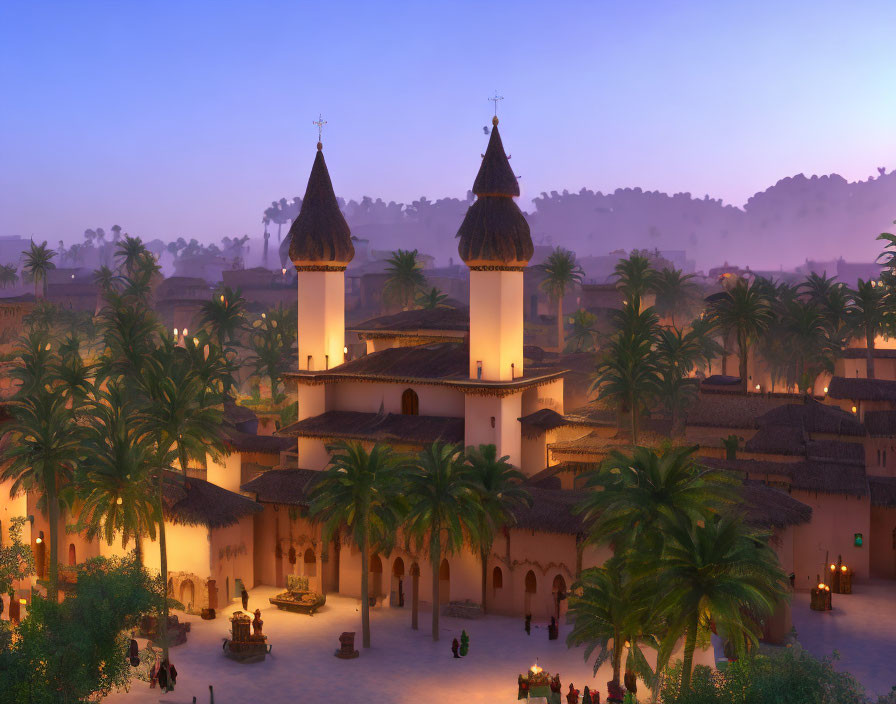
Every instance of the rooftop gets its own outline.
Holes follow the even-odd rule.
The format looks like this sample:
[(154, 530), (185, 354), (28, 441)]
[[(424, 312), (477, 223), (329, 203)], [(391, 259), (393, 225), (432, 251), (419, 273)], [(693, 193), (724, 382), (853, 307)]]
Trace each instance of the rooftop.
[(469, 307), (410, 310), (391, 315), (376, 317), (348, 327), (349, 331), (366, 333), (375, 332), (383, 332), (412, 333), (420, 331), (469, 331)]
[(368, 354), (328, 370), (290, 372), (283, 375), (287, 379), (307, 384), (328, 383), (344, 380), (354, 380), (384, 383), (433, 384), (454, 386), (462, 390), (503, 395), (551, 381), (562, 376), (562, 370), (543, 373), (527, 371), (512, 381), (490, 381), (469, 379), (469, 353), (467, 344), (463, 342), (440, 342), (429, 344), (386, 349)]
[(180, 473), (168, 471), (166, 475), (163, 492), (163, 500), (166, 516), (175, 523), (190, 525), (204, 525), (210, 529), (224, 527), (234, 524), (241, 518), (261, 511), (261, 506), (254, 501), (199, 478), (192, 477), (184, 478)]
[(855, 401), (881, 401), (896, 402), (896, 381), (880, 379), (857, 378), (835, 377), (829, 381), (827, 394), (830, 398)]
[(307, 506), (309, 493), (314, 481), (321, 476), (321, 472), (307, 469), (270, 469), (241, 486), (241, 490), (255, 494), (257, 501), (264, 503), (275, 503)]
[(791, 403), (778, 406), (759, 417), (757, 421), (759, 425), (777, 425), (790, 427), (801, 428), (810, 433), (832, 434), (863, 437), (865, 433), (865, 427), (854, 414), (845, 411), (835, 406), (821, 403), (808, 397), (804, 403), (795, 404)]
[(312, 437), (327, 439), (350, 439), (425, 445), (438, 441), (449, 443), (464, 443), (464, 418), (393, 414), (389, 413), (369, 413), (350, 411), (328, 411), (322, 414), (296, 422), (278, 431), (277, 435), (285, 438)]

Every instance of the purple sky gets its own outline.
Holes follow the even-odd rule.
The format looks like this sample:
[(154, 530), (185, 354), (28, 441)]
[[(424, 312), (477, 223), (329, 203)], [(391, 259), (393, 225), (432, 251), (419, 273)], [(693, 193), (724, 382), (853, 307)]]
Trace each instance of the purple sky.
[(313, 156), (318, 111), (327, 119), (325, 150), (338, 195), (354, 199), (366, 194), (390, 200), (460, 196), (472, 185), (492, 108), (486, 98), (498, 88), (502, 132), (526, 200), (544, 190), (612, 189), (629, 186), (718, 197), (737, 205), (785, 175), (837, 172), (853, 181), (896, 166), (896, 112), (892, 52), (896, 3), (561, 2), (329, 3), (263, 2), (59, 3), (5, 1), (0, 14), (0, 234), (74, 240), (87, 228), (117, 224), (147, 239), (195, 236), (206, 241), (240, 233), (260, 234), (262, 210), (272, 199), (302, 194)]

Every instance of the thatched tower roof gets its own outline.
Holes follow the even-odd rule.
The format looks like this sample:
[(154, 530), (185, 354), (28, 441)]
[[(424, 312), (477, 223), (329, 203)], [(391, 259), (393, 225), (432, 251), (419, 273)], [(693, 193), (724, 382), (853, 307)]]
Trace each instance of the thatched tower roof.
[(530, 260), (534, 252), (529, 226), (513, 198), (520, 195), (518, 182), (511, 168), (502, 144), (495, 116), (489, 143), (473, 187), (477, 199), (469, 209), (457, 234), (460, 241), (458, 249), (461, 258), (471, 267), (523, 267)]
[(355, 256), (349, 227), (339, 208), (322, 151), (322, 146), (318, 142), (318, 147), (299, 214), (289, 230), (289, 255), (297, 269), (307, 268), (344, 268)]

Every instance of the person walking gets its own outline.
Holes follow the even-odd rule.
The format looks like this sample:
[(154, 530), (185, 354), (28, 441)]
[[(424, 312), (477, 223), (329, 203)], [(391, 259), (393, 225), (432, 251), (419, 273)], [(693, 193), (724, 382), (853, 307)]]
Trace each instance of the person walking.
[(241, 595), (242, 605), (244, 611), (248, 611), (248, 602), (249, 596), (244, 586), (241, 591)]

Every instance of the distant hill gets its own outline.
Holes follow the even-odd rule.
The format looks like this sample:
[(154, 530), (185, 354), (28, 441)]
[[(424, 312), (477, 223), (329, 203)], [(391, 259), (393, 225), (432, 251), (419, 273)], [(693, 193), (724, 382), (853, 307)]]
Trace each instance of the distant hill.
[[(526, 213), (536, 244), (561, 245), (576, 251), (581, 256), (605, 254), (613, 250), (639, 248), (684, 251), (703, 270), (726, 261), (759, 269), (793, 268), (808, 259), (827, 260), (842, 257), (849, 261), (872, 261), (881, 250), (874, 237), (889, 229), (896, 216), (896, 172), (886, 173), (880, 168), (880, 174), (865, 181), (849, 182), (839, 175), (787, 177), (749, 199), (742, 208), (723, 204), (720, 200), (629, 188), (604, 193), (591, 191), (543, 193), (533, 200), (533, 208)], [(444, 263), (457, 258), (455, 234), (473, 195), (465, 199), (445, 198), (433, 201), (423, 198), (407, 205), (369, 198), (341, 203), (354, 235), (370, 240), (370, 247), (385, 249), (417, 247)]]

